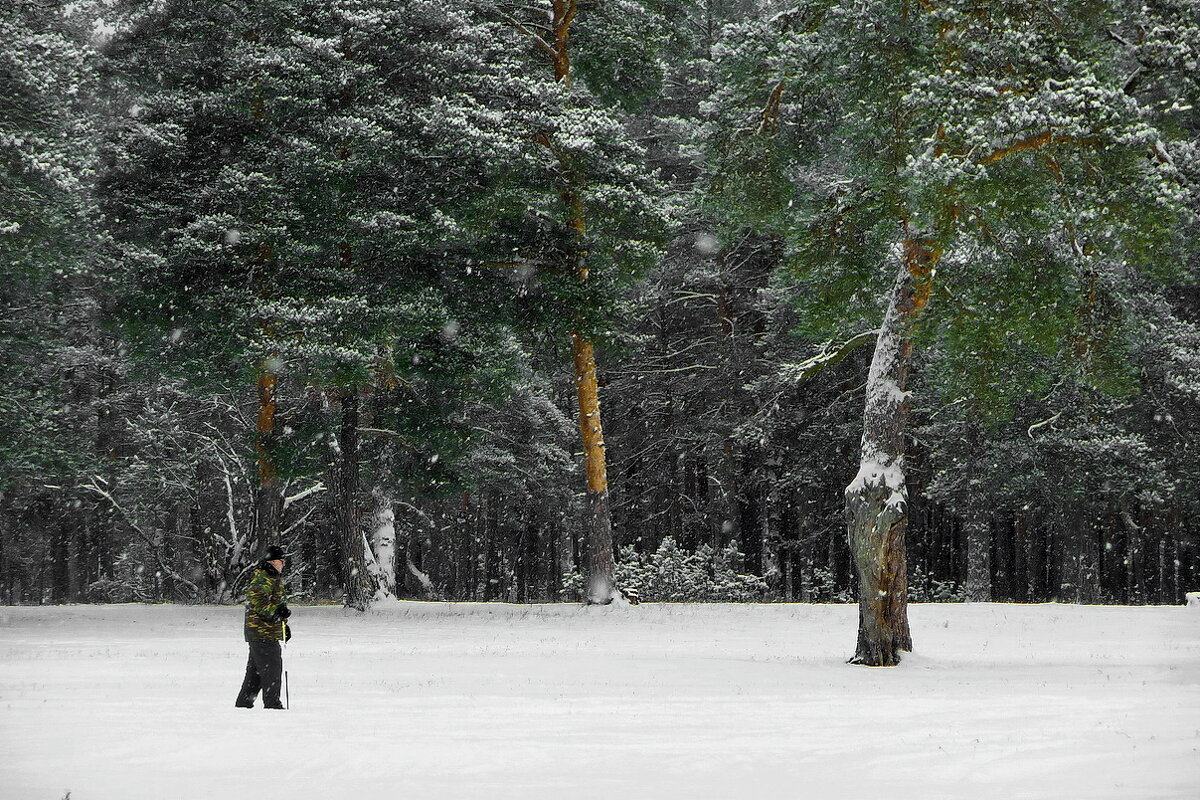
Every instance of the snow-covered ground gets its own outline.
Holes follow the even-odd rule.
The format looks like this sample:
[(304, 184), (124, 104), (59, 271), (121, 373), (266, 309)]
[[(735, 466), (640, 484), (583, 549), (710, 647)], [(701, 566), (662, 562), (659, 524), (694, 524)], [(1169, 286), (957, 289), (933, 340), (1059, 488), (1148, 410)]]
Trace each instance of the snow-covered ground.
[(995, 605), (918, 605), (910, 608), (917, 651), (895, 670), (844, 665), (853, 645), (856, 609), (852, 606), (654, 605), (626, 608), (399, 603), (362, 615), (330, 607), (295, 607), (295, 636), (286, 654), (292, 709), (281, 713), (232, 707), (245, 662), (240, 607), (96, 606), (0, 608), (0, 798), (90, 800), (225, 798), (340, 800), (344, 798), (649, 798), (941, 798), (1189, 800), (1200, 797), (1200, 613), (1198, 609)]

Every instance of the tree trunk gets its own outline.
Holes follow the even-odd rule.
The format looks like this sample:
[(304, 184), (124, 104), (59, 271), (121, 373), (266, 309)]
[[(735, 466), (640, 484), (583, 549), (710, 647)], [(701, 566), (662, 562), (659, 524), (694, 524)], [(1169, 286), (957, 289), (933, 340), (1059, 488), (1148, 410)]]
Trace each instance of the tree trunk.
[(1102, 530), (1098, 525), (1102, 523), (1091, 515), (1081, 520), (1080, 542), (1082, 546), (1081, 601), (1086, 604), (1097, 604), (1102, 600), (1101, 575), (1103, 547), (1100, 538)]
[(1120, 516), (1126, 530), (1125, 567), (1125, 602), (1132, 605), (1141, 605), (1145, 603), (1144, 569), (1142, 552), (1144, 528), (1134, 520), (1130, 498), (1123, 497), (1120, 504)]
[(608, 494), (605, 453), (593, 345), (586, 339), (573, 333), (575, 371), (579, 411), (579, 422), (584, 452), (584, 463), (587, 480), (587, 580), (586, 601), (591, 604), (611, 603), (616, 595), (612, 528)]
[(7, 514), (4, 509), (5, 494), (0, 490), (0, 596), (2, 604), (15, 605), (15, 599), (13, 594), (14, 572), (9, 553)]
[[(587, 578), (586, 603), (601, 604), (612, 602), (616, 595), (611, 512), (609, 505), (604, 446), (596, 374), (595, 356), (592, 342), (579, 332), (572, 332), (575, 373), (587, 485), (588, 511), (586, 525)], [(560, 166), (560, 193), (569, 214), (568, 223), (577, 238), (577, 276), (581, 283), (587, 283), (589, 273), (587, 255), (584, 207), (578, 191), (578, 174), (561, 149), (557, 147), (548, 133), (542, 132), (535, 139), (552, 154)], [(550, 19), (550, 35), (547, 40), (534, 36), (540, 50), (548, 54), (556, 81), (569, 90), (572, 78), (571, 58), (568, 45), (571, 29), (578, 7), (578, 0), (551, 0)], [(529, 29), (517, 24), (520, 30), (530, 34)]]
[(1173, 535), (1172, 540), (1172, 591), (1167, 603), (1171, 604), (1177, 604), (1184, 601), (1185, 597), (1184, 590), (1182, 589), (1181, 578), (1182, 572), (1181, 568), (1182, 564), (1180, 556), (1180, 541), (1178, 537)]
[(503, 591), (501, 568), (501, 555), (499, 505), (497, 492), (488, 490), (483, 494), (481, 505), (482, 540), (480, 551), (482, 566), (481, 596), (484, 601), (494, 601), (502, 599)]
[(763, 554), (762, 529), (760, 521), (761, 508), (759, 487), (753, 482), (753, 476), (742, 470), (743, 483), (737, 497), (737, 531), (738, 543), (745, 558), (746, 570), (751, 574), (762, 576), (765, 570), (765, 565), (762, 558)]
[(992, 594), (992, 534), (989, 522), (983, 514), (976, 511), (970, 511), (964, 523), (964, 531), (967, 548), (966, 560), (967, 564), (966, 599), (972, 602), (989, 602), (993, 599)]
[(907, 416), (907, 397), (905, 389), (912, 351), (912, 326), (926, 304), (938, 252), (909, 231), (894, 256), (899, 263), (868, 375), (859, 471), (845, 491), (845, 509), (850, 546), (859, 580), (859, 627), (856, 651), (850, 662), (872, 666), (893, 666), (899, 662), (901, 651), (911, 651), (912, 643), (907, 613), (906, 534), (908, 516), (904, 461), (904, 440)]
[(812, 590), (814, 567), (814, 542), (815, 538), (812, 529), (812, 517), (809, 506), (812, 502), (810, 491), (806, 487), (799, 496), (807, 501), (801, 506), (803, 510), (798, 521), (797, 539), (798, 599), (801, 603), (813, 602)]
[(392, 500), (378, 485), (371, 492), (372, 503), (373, 507), (367, 522), (371, 537), (371, 543), (375, 568), (373, 578), (377, 588), (374, 599), (378, 600), (396, 597), (396, 535), (395, 528), (396, 520)]
[(1157, 603), (1166, 604), (1170, 602), (1170, 590), (1168, 586), (1167, 549), (1167, 534), (1164, 530), (1159, 539), (1157, 550)]
[[(573, 332), (572, 337), (580, 432), (583, 448), (588, 511), (586, 520), (587, 552), (587, 575), (586, 602), (590, 604), (608, 604), (616, 598), (614, 548), (606, 469), (606, 457), (598, 389), (597, 371), (593, 343), (579, 333)], [(582, 204), (573, 188), (569, 186), (563, 192), (564, 199), (572, 212), (570, 223), (578, 237), (581, 248), (577, 272), (580, 283), (586, 283), (589, 275), (585, 245), (586, 230)]]
[(55, 548), (51, 551), (54, 562), (54, 603), (72, 603), (78, 601), (77, 585), (78, 577), (78, 565), (75, 528), (71, 525), (60, 523), (56, 529)]
[(192, 475), (194, 487), (194, 498), (188, 514), (189, 535), (195, 544), (199, 561), (204, 575), (203, 588), (207, 594), (206, 602), (219, 602), (217, 598), (220, 579), (216, 566), (219, 562), (214, 540), (205, 529), (205, 510), (209, 505), (206, 489), (208, 484), (206, 464), (203, 458), (198, 458), (195, 464)]
[(368, 560), (366, 538), (361, 527), (357, 501), (358, 489), (358, 443), (359, 399), (356, 390), (348, 390), (340, 396), (341, 414), (337, 432), (331, 441), (329, 468), (329, 482), (334, 534), (339, 549), (344, 593), (344, 606), (362, 611), (368, 608), (375, 592)]
[(255, 512), (257, 543), (256, 559), (262, 559), (268, 547), (279, 543), (283, 498), (273, 451), (275, 435), (277, 405), (276, 394), (277, 378), (265, 360), (259, 367), (258, 382), (259, 406), (256, 430), (256, 448), (258, 475), (258, 482)]
[(765, 491), (761, 519), (761, 554), (762, 576), (766, 582), (770, 593), (776, 597), (782, 588), (783, 576), (782, 534), (778, 471), (781, 466), (778, 455), (769, 455), (764, 459), (765, 473)]
[[(992, 533), (989, 519), (985, 510), (985, 499), (982, 495), (981, 480), (968, 480), (962, 527), (965, 547), (966, 575), (965, 589), (966, 599), (971, 602), (989, 602), (993, 599), (992, 572)], [(981, 426), (973, 421), (968, 421), (966, 432), (966, 442), (971, 450), (973, 458), (981, 458), (987, 449)], [(983, 473), (985, 466), (968, 462), (966, 468), (977, 476)]]
[(1059, 600), (1063, 602), (1086, 604), (1096, 603), (1099, 598), (1099, 548), (1094, 525), (1087, 510), (1074, 508), (1067, 512), (1063, 527), (1063, 539), (1061, 549), (1061, 566), (1059, 592)]

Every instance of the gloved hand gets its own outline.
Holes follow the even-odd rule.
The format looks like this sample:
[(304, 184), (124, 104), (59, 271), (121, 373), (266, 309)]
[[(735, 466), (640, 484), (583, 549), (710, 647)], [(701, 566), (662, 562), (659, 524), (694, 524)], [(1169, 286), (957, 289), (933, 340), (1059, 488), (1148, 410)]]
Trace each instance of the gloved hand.
[(282, 620), (287, 620), (291, 614), (290, 610), (286, 603), (279, 605), (276, 611), (276, 616)]
[(292, 637), (292, 629), (291, 625), (284, 625), (285, 636), (285, 640), (284, 638), (285, 643), (289, 641)]

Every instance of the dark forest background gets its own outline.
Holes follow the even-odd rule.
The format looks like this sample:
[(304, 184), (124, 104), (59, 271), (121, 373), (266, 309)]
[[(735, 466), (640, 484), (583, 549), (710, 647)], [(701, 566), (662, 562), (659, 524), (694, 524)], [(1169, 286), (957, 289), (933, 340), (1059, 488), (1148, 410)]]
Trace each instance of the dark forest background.
[[(1036, 3), (872, 2), (881, 52), (898, 59), (890, 94), (831, 101), (836, 53), (855, 71), (875, 57), (860, 41), (825, 42), (823, 73), (783, 45), (837, 35), (827, 17), (864, 3), (767, 4), (740, 0), (582, 0), (571, 3), (262, 0), (218, 3), (8, 1), (0, 22), (0, 250), (0, 602), (233, 602), (264, 547), (279, 540), (291, 555), (290, 591), (312, 601), (368, 596), (533, 603), (580, 598), (589, 517), (571, 337), (595, 344), (617, 584), (650, 600), (848, 602), (855, 596), (842, 493), (858, 471), (865, 385), (878, 318), (878, 238), (862, 225), (828, 246), (840, 203), (864, 208), (908, 167), (856, 162), (851, 147), (862, 108), (924, 103), (928, 129), (855, 146), (912, 150), (938, 129), (936, 103), (906, 91), (937, 84), (936, 43), (958, 29), (1060, 40), (1095, 97), (1064, 80), (1054, 130), (1070, 131), (1076, 107), (1119, 101), (1152, 134), (1129, 134), (1140, 160), (1170, 172), (1170, 214), (1136, 210), (1098, 227), (1126, 191), (1120, 167), (1098, 156), (1077, 174), (1112, 190), (1092, 207), (1069, 206), (1088, 245), (1024, 176), (994, 190), (1014, 216), (1046, 223), (978, 239), (1012, 257), (992, 268), (981, 244), (957, 251), (987, 277), (954, 283), (955, 261), (945, 256), (914, 354), (907, 462), (910, 600), (1176, 604), (1200, 585), (1200, 252), (1194, 246), (1200, 202), (1200, 5), (1193, 2), (1083, 3), (1057, 20)], [(1072, 181), (1066, 134), (1021, 157), (1028, 171)], [(570, 10), (570, 73), (551, 58), (550, 38)], [(1145, 231), (1136, 256), (1110, 256), (1104, 243)], [(995, 74), (1046, 67), (1014, 57)]]

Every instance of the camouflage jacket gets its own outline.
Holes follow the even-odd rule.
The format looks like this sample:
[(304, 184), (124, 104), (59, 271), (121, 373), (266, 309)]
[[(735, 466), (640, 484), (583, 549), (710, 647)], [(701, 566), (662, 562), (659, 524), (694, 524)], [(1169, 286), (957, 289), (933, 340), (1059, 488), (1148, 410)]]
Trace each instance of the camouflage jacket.
[(271, 563), (264, 561), (253, 571), (246, 594), (246, 605), (244, 631), (246, 641), (282, 641), (284, 637), (283, 621), (276, 616), (276, 611), (286, 600), (285, 590), (280, 574)]

